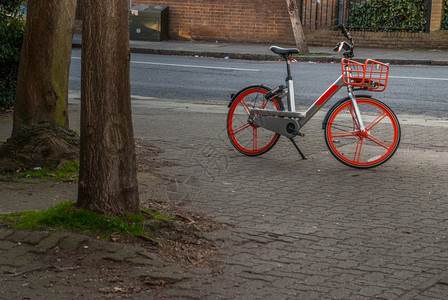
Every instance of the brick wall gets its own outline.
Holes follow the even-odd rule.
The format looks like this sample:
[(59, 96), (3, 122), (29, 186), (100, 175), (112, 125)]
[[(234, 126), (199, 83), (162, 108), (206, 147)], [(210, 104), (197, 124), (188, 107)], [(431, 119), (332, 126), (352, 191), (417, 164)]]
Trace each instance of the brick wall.
[(132, 5), (142, 4), (163, 5), (169, 6), (169, 35), (171, 39), (204, 40), (215, 41), (213, 40), (226, 41), (262, 42), (294, 41), (289, 16), (286, 7), (286, 0), (223, 0), (219, 1), (213, 0), (133, 0)]

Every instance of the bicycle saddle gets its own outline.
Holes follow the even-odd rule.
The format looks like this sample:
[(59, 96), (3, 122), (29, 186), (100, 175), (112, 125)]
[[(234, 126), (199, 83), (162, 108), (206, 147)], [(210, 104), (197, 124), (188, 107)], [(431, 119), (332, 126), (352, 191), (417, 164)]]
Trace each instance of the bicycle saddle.
[(271, 46), (269, 49), (274, 53), (280, 55), (289, 55), (299, 53), (301, 52), (296, 48), (283, 48), (275, 46)]

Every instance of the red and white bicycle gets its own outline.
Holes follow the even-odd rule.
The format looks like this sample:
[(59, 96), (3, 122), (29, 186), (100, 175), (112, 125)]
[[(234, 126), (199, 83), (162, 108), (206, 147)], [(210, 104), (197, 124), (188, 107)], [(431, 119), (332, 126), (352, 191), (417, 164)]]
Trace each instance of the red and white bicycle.
[[(341, 42), (335, 49), (339, 51), (344, 50), (342, 62), (342, 75), (304, 112), (297, 112), (295, 105), (293, 81), (291, 74), (291, 55), (299, 53), (298, 48), (287, 49), (273, 46), (269, 49), (280, 56), (286, 61), (287, 75), (285, 84), (272, 89), (262, 85), (253, 85), (244, 88), (232, 96), (229, 106), (227, 121), (227, 132), (231, 142), (236, 149), (242, 153), (251, 156), (263, 154), (271, 149), (276, 143), (281, 135), (289, 138), (302, 157), (307, 159), (294, 141), (294, 137), (303, 135), (299, 131), (342, 87), (346, 87), (348, 96), (334, 104), (325, 116), (322, 126), (329, 151), (340, 161), (349, 166), (357, 168), (369, 168), (379, 166), (393, 156), (399, 145), (401, 134), (399, 122), (393, 111), (385, 104), (369, 95), (355, 95), (353, 91), (364, 90), (380, 92), (386, 89), (388, 77), (389, 65), (369, 59), (362, 63), (351, 60), (353, 56), (353, 40), (343, 25), (338, 26), (348, 41)], [(287, 97), (287, 110), (285, 110), (282, 99)]]

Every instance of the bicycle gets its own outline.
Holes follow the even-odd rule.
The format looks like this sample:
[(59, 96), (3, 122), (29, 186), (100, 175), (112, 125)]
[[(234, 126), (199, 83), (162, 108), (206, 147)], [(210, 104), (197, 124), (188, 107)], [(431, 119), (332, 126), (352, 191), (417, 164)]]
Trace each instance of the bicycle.
[[(386, 89), (389, 70), (389, 65), (369, 59), (362, 63), (351, 60), (354, 56), (354, 42), (342, 23), (339, 27), (348, 41), (340, 42), (334, 50), (339, 52), (344, 50), (341, 62), (342, 74), (305, 112), (297, 112), (295, 105), (293, 79), (291, 75), (291, 67), (292, 55), (301, 53), (295, 48), (282, 48), (271, 45), (270, 50), (286, 61), (287, 73), (285, 84), (272, 89), (263, 85), (253, 85), (245, 87), (231, 97), (227, 119), (227, 132), (232, 145), (240, 152), (249, 156), (261, 155), (272, 149), (282, 135), (287, 137), (293, 144), (303, 159), (307, 159), (293, 139), (297, 136), (305, 136), (299, 131), (342, 87), (346, 86), (348, 96), (335, 103), (328, 111), (322, 123), (326, 144), (331, 154), (339, 161), (351, 167), (358, 168), (371, 168), (381, 165), (393, 156), (399, 146), (401, 135), (400, 124), (394, 112), (385, 104), (369, 95), (355, 95), (353, 91), (364, 90), (380, 92)], [(282, 100), (287, 97), (287, 111)]]

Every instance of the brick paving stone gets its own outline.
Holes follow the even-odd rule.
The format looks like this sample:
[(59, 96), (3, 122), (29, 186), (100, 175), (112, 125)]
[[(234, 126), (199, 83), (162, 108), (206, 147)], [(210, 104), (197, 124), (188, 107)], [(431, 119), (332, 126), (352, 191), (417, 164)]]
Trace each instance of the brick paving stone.
[(133, 261), (135, 256), (136, 256), (136, 252), (126, 247), (127, 248), (122, 249), (112, 252), (107, 251), (109, 252), (103, 254), (102, 259), (106, 260), (110, 260), (116, 262), (118, 262)]
[(191, 277), (191, 274), (187, 273), (185, 273), (183, 269), (178, 267), (170, 266), (172, 267), (165, 267), (159, 270), (154, 270), (147, 273), (146, 272), (144, 276), (150, 280), (162, 280), (168, 283), (177, 282)]
[(164, 263), (156, 259), (152, 259), (139, 257), (133, 257), (131, 258), (127, 258), (126, 261), (133, 264), (140, 265), (155, 267), (161, 268), (162, 267), (165, 265)]
[(167, 297), (171, 297), (175, 299), (201, 299), (208, 295), (204, 293), (196, 290), (191, 291), (193, 290), (176, 289), (172, 289), (168, 291), (167, 291), (163, 294), (167, 296)]
[(47, 237), (50, 233), (48, 232), (36, 231), (32, 231), (32, 233), (27, 236), (27, 237), (23, 239), (23, 242), (32, 245), (36, 245), (43, 239)]
[(448, 285), (444, 284), (436, 284), (435, 286), (431, 287), (420, 294), (413, 299), (419, 300), (428, 299), (438, 299), (443, 300), (441, 299), (446, 299), (448, 294)]
[(32, 232), (28, 231), (23, 231), (17, 230), (19, 231), (15, 231), (10, 235), (8, 236), (8, 240), (9, 240), (16, 243), (20, 243), (27, 239), (28, 236), (32, 234)]
[(0, 240), (0, 251), (5, 250), (9, 250), (14, 248), (17, 247), (17, 243), (9, 241), (4, 240)]
[(90, 240), (90, 242), (86, 245), (89, 249), (94, 250), (98, 250), (110, 252), (112, 253), (121, 249), (122, 248), (118, 245), (120, 244), (110, 243), (109, 242), (102, 240)]
[(1, 251), (1, 255), (3, 262), (3, 264), (16, 268), (27, 268), (31, 262), (35, 259), (35, 255), (31, 253), (30, 249), (25, 246), (21, 245), (15, 245), (17, 246), (8, 250), (3, 250)]
[(0, 230), (0, 239), (4, 239), (13, 234), (13, 231), (11, 230)]
[(386, 299), (397, 299), (399, 296), (404, 294), (405, 292), (404, 290), (396, 289), (391, 289), (389, 288), (388, 290), (379, 295), (379, 298)]
[(364, 287), (355, 292), (354, 291), (354, 295), (359, 295), (369, 297), (377, 297), (383, 293), (386, 288), (382, 287), (375, 286), (373, 285), (369, 285), (371, 286)]
[(59, 242), (61, 240), (68, 237), (70, 235), (66, 233), (53, 233), (40, 240), (40, 241), (36, 246), (35, 251), (37, 252), (44, 253), (49, 250), (56, 246)]
[(82, 245), (86, 243), (89, 239), (88, 237), (80, 235), (76, 235), (75, 234), (68, 236), (63, 239), (59, 241), (58, 245), (62, 250), (73, 251), (77, 250)]

